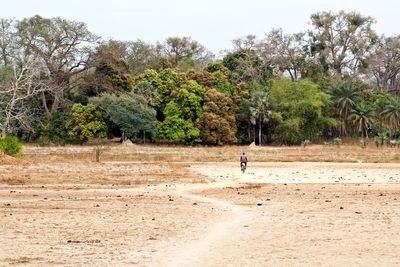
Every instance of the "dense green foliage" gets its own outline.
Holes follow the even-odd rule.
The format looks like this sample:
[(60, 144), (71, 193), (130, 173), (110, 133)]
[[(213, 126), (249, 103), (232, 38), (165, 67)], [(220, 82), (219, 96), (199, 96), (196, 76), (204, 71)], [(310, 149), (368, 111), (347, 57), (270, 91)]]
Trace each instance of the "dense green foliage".
[(152, 44), (139, 40), (134, 41), (102, 40), (90, 32), (85, 23), (58, 18), (45, 18), (36, 16), (20, 20), (0, 19), (0, 138), (10, 134), (29, 141), (34, 140), (40, 144), (78, 142), (85, 142), (93, 138), (116, 137), (128, 138), (138, 142), (146, 141), (185, 144), (209, 144), (213, 145), (254, 142), (260, 145), (270, 143), (289, 145), (330, 140), (340, 140), (344, 137), (364, 138), (373, 137), (379, 146), (385, 141), (393, 143), (400, 138), (400, 36), (380, 37), (373, 29), (374, 20), (357, 12), (318, 12), (310, 16), (309, 28), (300, 33), (286, 34), (280, 29), (273, 30), (260, 39), (253, 35), (233, 40), (234, 49), (225, 52), (218, 59), (200, 43), (188, 37), (168, 37), (165, 41)]
[(22, 149), (22, 145), (21, 145), (16, 137), (9, 135), (2, 139), (0, 139), (0, 150), (3, 151), (4, 154), (14, 156), (12, 155), (16, 155), (20, 153)]
[(331, 101), (329, 96), (321, 91), (316, 84), (305, 80), (295, 81), (293, 82), (288, 79), (273, 80), (270, 92), (271, 96), (272, 112), (275, 113), (274, 119), (276, 122), (276, 127), (274, 131), (274, 140), (281, 143), (292, 144), (300, 143), (304, 139), (314, 140), (321, 136), (324, 131), (328, 131), (335, 126), (336, 122), (329, 114), (329, 109), (331, 105)]
[(68, 131), (69, 136), (73, 138), (77, 138), (81, 141), (87, 141), (92, 138), (102, 138), (106, 137), (107, 130), (107, 126), (103, 119), (103, 113), (99, 110), (93, 105), (74, 104), (71, 110), (70, 119), (66, 124)]
[(135, 139), (141, 131), (154, 134), (157, 121), (156, 118), (156, 111), (148, 106), (146, 99), (142, 96), (131, 93), (118, 96), (111, 94), (104, 94), (100, 97), (93, 98), (89, 101), (103, 110), (110, 121), (117, 125), (123, 133), (125, 137)]

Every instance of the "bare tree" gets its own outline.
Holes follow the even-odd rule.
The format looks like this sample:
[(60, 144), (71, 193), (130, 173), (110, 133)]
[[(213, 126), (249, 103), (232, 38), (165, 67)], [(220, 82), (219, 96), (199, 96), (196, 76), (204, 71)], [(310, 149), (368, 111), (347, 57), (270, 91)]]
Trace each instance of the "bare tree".
[(265, 38), (257, 44), (257, 51), (263, 61), (275, 67), (275, 71), (283, 72), (287, 72), (293, 80), (300, 78), (301, 69), (303, 67), (306, 54), (305, 50), (306, 44), (303, 33), (291, 34), (284, 34), (282, 29), (273, 29), (270, 33), (266, 34)]
[(374, 78), (374, 84), (378, 89), (396, 94), (398, 96), (400, 96), (400, 34), (399, 36), (387, 37), (382, 37), (379, 47), (375, 50), (369, 61), (369, 74)]
[(166, 39), (163, 45), (164, 50), (164, 54), (169, 58), (171, 62), (173, 67), (177, 67), (181, 64), (186, 60), (191, 60), (197, 63), (200, 68), (205, 66), (209, 62), (213, 59), (214, 55), (203, 46), (203, 45), (196, 41), (191, 39), (190, 37), (170, 37)]
[(2, 74), (2, 81), (0, 84), (0, 137), (4, 137), (7, 133), (14, 133), (21, 129), (29, 131), (33, 130), (32, 124), (34, 111), (32, 106), (29, 102), (39, 95), (41, 93), (48, 90), (38, 79), (42, 65), (31, 56), (16, 56), (10, 60), (9, 65), (10, 66), (4, 67), (0, 70)]

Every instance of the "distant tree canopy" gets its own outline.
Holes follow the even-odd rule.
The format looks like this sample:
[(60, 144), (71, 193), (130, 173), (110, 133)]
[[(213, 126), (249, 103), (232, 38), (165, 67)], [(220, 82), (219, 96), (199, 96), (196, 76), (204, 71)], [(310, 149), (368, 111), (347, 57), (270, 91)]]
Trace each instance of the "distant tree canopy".
[(217, 145), (254, 143), (299, 144), (305, 140), (318, 141), (345, 136), (366, 138), (376, 136), (388, 139), (400, 139), (400, 64), (400, 35), (381, 36), (373, 30), (375, 19), (355, 12), (340, 11), (311, 13), (308, 27), (302, 32), (289, 34), (280, 29), (272, 29), (260, 38), (250, 35), (233, 40), (233, 49), (224, 51), (217, 59), (204, 45), (188, 36), (173, 36), (157, 43), (149, 43), (142, 40), (103, 40), (91, 32), (85, 23), (59, 18), (45, 18), (38, 15), (20, 20), (0, 19), (0, 138), (12, 134), (24, 140), (45, 143), (85, 142), (96, 137), (126, 137), (140, 142), (146, 139), (154, 143), (201, 144)]

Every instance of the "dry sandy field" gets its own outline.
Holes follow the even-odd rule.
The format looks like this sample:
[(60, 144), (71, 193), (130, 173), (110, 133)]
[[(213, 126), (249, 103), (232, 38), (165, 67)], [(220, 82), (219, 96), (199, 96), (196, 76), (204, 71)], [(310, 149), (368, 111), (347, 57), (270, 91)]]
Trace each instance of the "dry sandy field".
[[(292, 147), (163, 147), (113, 144), (107, 146), (99, 163), (94, 162), (93, 146), (44, 147), (24, 146), (24, 156), (17, 159), (0, 155), (0, 266), (396, 266), (400, 265), (400, 149), (367, 147), (364, 151), (356, 146), (337, 147), (314, 145), (306, 148)], [(241, 174), (238, 159), (242, 151), (247, 152), (250, 161), (246, 173)]]

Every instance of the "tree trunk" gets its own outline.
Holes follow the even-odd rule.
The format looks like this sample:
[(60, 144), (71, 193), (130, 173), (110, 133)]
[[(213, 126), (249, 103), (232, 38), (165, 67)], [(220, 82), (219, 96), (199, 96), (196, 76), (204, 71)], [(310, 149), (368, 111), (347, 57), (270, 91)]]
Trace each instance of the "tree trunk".
[(145, 136), (146, 131), (144, 129), (143, 131), (143, 141), (145, 145), (146, 141), (146, 134)]
[(255, 125), (253, 125), (253, 141), (255, 145), (256, 143), (256, 134)]
[(45, 93), (43, 91), (42, 94), (42, 102), (46, 115), (49, 116), (50, 114), (50, 112), (47, 105)]
[(6, 137), (6, 128), (4, 127), (3, 126), (0, 130), (0, 139), (2, 139)]
[(262, 127), (261, 121), (261, 117), (260, 115), (259, 128), (259, 146), (263, 145), (262, 144), (261, 135), (262, 137), (262, 129), (261, 125)]

